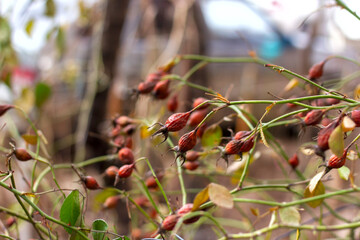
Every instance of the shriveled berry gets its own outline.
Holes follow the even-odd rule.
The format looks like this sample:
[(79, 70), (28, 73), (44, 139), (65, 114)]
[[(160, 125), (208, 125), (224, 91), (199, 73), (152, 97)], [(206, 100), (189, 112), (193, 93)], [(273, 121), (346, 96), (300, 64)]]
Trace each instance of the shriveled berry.
[(117, 168), (119, 167), (113, 166), (109, 166), (105, 171), (105, 175), (110, 178), (115, 178), (117, 174), (119, 169)]
[(0, 116), (4, 115), (7, 111), (15, 107), (13, 105), (5, 104), (4, 105), (0, 105)]
[[(198, 98), (196, 98), (193, 102), (193, 103), (192, 107), (195, 108), (204, 102), (208, 100), (207, 99), (200, 97)], [(207, 102), (205, 105), (204, 103), (201, 107), (197, 108), (197, 110), (202, 109), (204, 109), (208, 107), (209, 105)]]
[(297, 154), (295, 153), (288, 161), (288, 162), (293, 169), (294, 169), (298, 166), (299, 162), (299, 160)]
[(191, 171), (196, 170), (199, 166), (200, 165), (199, 161), (191, 161), (193, 162), (186, 161), (183, 165), (184, 168)]
[(193, 130), (192, 131), (185, 134), (179, 139), (178, 144), (178, 151), (184, 153), (194, 148), (196, 144), (196, 133), (197, 129)]
[(190, 110), (189, 112), (181, 113), (177, 113), (173, 114), (168, 118), (163, 126), (153, 134), (151, 135), (153, 136), (160, 135), (158, 134), (163, 134), (164, 135), (164, 139), (163, 142), (167, 139), (168, 135), (168, 132), (175, 132), (179, 131), (185, 127), (188, 120), (190, 116), (191, 112)]
[(140, 94), (147, 94), (151, 92), (154, 88), (156, 84), (155, 82), (145, 81), (147, 82), (143, 82), (139, 83), (137, 90)]
[(320, 110), (313, 110), (309, 112), (308, 112), (305, 117), (304, 120), (305, 125), (315, 125), (321, 122), (323, 116), (325, 112), (326, 111)]
[(238, 131), (234, 136), (233, 138), (236, 140), (240, 140), (245, 137), (249, 136), (252, 132), (250, 131)]
[(20, 148), (18, 148), (14, 150), (14, 154), (18, 160), (23, 161), (27, 161), (33, 159), (31, 155), (30, 155), (26, 149)]
[(164, 230), (169, 231), (173, 230), (180, 217), (179, 215), (175, 214), (174, 215), (170, 215), (166, 217), (163, 221), (161, 225), (161, 230)]
[(226, 145), (225, 148), (225, 152), (224, 150), (225, 155), (233, 155), (239, 153), (241, 146), (243, 143), (243, 141), (234, 139), (234, 140), (229, 141)]
[(344, 154), (340, 158), (335, 155), (332, 155), (329, 159), (326, 165), (327, 171), (328, 171), (334, 168), (340, 168), (345, 165), (347, 152), (344, 151)]
[(318, 79), (319, 78), (323, 75), (323, 69), (325, 62), (326, 61), (322, 61), (322, 62), (316, 64), (311, 67), (308, 74), (309, 79), (314, 80)]
[(153, 95), (154, 93), (155, 98), (159, 99), (163, 99), (167, 98), (170, 92), (169, 91), (170, 80), (168, 79), (166, 79), (166, 80), (158, 82), (155, 86), (153, 90)]
[(253, 148), (254, 144), (255, 135), (251, 136), (250, 138), (242, 140), (243, 142), (243, 143), (240, 147), (240, 148), (239, 152), (242, 153), (248, 152), (249, 151)]
[[(179, 209), (178, 209), (176, 213), (182, 217), (183, 216), (187, 214), (188, 213), (192, 212), (193, 204), (191, 203), (189, 203), (184, 205)], [(201, 217), (199, 216), (195, 216), (197, 217), (193, 217), (189, 219), (183, 221), (184, 224), (190, 224), (195, 222)]]
[(197, 110), (191, 113), (191, 114), (188, 121), (188, 125), (191, 127), (196, 127), (206, 116), (208, 112), (208, 110), (206, 109), (200, 109), (202, 110)]
[(94, 177), (90, 176), (86, 176), (82, 178), (82, 180), (85, 185), (87, 189), (92, 190), (102, 189), (102, 187), (100, 187), (98, 183)]
[(320, 150), (324, 151), (328, 149), (329, 149), (329, 145), (328, 141), (330, 136), (333, 131), (337, 126), (338, 125), (337, 121), (334, 121), (326, 127), (319, 131), (317, 138), (317, 144)]
[(118, 153), (118, 157), (123, 164), (132, 164), (134, 161), (134, 156), (132, 150), (129, 148), (125, 147), (121, 149), (120, 149)]
[(350, 117), (354, 122), (356, 125), (356, 127), (360, 127), (360, 110), (353, 110), (352, 112), (351, 110)]
[(107, 209), (111, 209), (116, 207), (121, 197), (117, 195), (118, 196), (111, 196), (106, 199), (103, 205), (103, 208)]
[(173, 112), (175, 112), (177, 110), (178, 106), (178, 97), (179, 96), (175, 95), (173, 96), (169, 99), (167, 103), (167, 107), (168, 111)]
[(191, 161), (189, 162), (196, 161), (200, 156), (199, 152), (191, 150), (189, 151), (187, 151), (186, 156), (186, 161)]

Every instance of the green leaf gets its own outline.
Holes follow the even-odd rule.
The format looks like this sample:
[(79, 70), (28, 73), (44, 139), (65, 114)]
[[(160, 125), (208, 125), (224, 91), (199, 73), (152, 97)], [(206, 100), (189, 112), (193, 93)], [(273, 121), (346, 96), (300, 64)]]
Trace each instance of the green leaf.
[[(107, 231), (108, 230), (108, 226), (106, 222), (105, 221), (101, 219), (98, 219), (93, 222), (92, 227), (93, 230), (103, 231)], [(103, 232), (92, 232), (93, 239), (96, 240), (103, 240), (105, 236), (105, 233)]]
[(221, 141), (222, 135), (222, 130), (220, 126), (216, 124), (213, 124), (206, 129), (201, 139), (201, 143), (203, 147), (211, 148), (219, 145)]
[(346, 181), (349, 179), (350, 171), (350, 169), (348, 167), (344, 166), (342, 166), (342, 167), (338, 169), (338, 173), (340, 177), (341, 178)]
[(25, 27), (25, 31), (29, 37), (31, 37), (34, 25), (34, 21), (35, 23), (34, 19), (30, 19), (26, 24)]
[[(304, 196), (306, 198), (312, 197), (324, 194), (325, 192), (325, 188), (322, 182), (320, 181), (319, 181), (315, 188), (313, 192), (310, 192), (309, 187), (309, 186), (305, 189)], [(323, 199), (318, 199), (320, 200), (315, 200), (307, 203), (310, 207), (315, 208), (320, 205), (323, 201)]]
[(48, 84), (41, 82), (39, 82), (35, 87), (35, 102), (36, 106), (40, 108), (49, 98), (51, 95), (51, 88)]
[[(74, 190), (67, 196), (62, 205), (60, 211), (60, 220), (70, 226), (75, 226), (80, 215), (80, 209), (79, 192), (78, 190)], [(72, 230), (70, 229), (65, 227), (66, 231), (71, 234)]]
[(58, 52), (60, 55), (61, 57), (65, 51), (66, 45), (66, 41), (65, 32), (63, 27), (59, 27), (58, 30), (56, 38), (56, 45)]
[(208, 191), (209, 187), (208, 186), (205, 188), (197, 194), (194, 200), (193, 205), (192, 211), (194, 211), (198, 210), (199, 207), (209, 199), (209, 195)]
[(209, 197), (212, 202), (217, 205), (221, 207), (230, 209), (233, 208), (234, 205), (233, 198), (228, 189), (225, 187), (221, 185), (215, 183), (211, 183), (207, 186), (209, 186)]
[(330, 135), (328, 142), (329, 143), (329, 147), (334, 154), (339, 158), (343, 156), (344, 148), (344, 144), (343, 133), (341, 125), (337, 126)]
[(54, 17), (54, 16), (56, 12), (56, 6), (53, 0), (47, 0), (46, 3), (45, 12), (44, 14), (48, 17)]
[(11, 29), (9, 23), (6, 18), (4, 18), (0, 17), (0, 49), (4, 48), (2, 47), (8, 47), (6, 46), (10, 45)]
[(301, 217), (299, 211), (294, 207), (289, 207), (285, 208), (280, 208), (279, 211), (279, 215), (282, 222), (286, 224), (297, 225), (299, 225), (301, 220)]

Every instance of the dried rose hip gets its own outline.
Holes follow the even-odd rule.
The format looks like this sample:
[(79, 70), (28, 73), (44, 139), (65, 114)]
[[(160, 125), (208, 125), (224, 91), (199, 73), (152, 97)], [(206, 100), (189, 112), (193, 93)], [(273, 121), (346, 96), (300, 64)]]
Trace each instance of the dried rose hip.
[(163, 126), (153, 134), (151, 135), (153, 136), (160, 135), (158, 134), (162, 134), (164, 135), (164, 139), (163, 142), (167, 139), (168, 135), (168, 132), (176, 132), (184, 128), (190, 116), (191, 112), (190, 110), (189, 112), (181, 113), (177, 113), (173, 114), (169, 117), (165, 123), (165, 125), (161, 125)]
[(177, 110), (178, 106), (178, 97), (179, 96), (175, 95), (169, 99), (167, 103), (167, 107), (168, 111), (173, 112), (175, 112)]
[(327, 172), (334, 168), (340, 168), (345, 164), (346, 160), (347, 151), (344, 151), (344, 153), (340, 158), (335, 155), (332, 155), (329, 159), (326, 165)]
[(240, 140), (245, 137), (249, 136), (252, 132), (250, 131), (238, 131), (234, 136), (233, 138), (236, 140)]
[(331, 134), (335, 128), (339, 125), (339, 121), (334, 121), (326, 127), (320, 130), (317, 137), (317, 144), (319, 149), (323, 151), (325, 151), (329, 149), (329, 145), (328, 141)]
[[(207, 99), (200, 97), (198, 98), (196, 98), (193, 102), (193, 103), (192, 107), (195, 108), (206, 101), (207, 101)], [(197, 110), (202, 109), (204, 109), (208, 107), (209, 105), (210, 104), (206, 103), (201, 106), (202, 107), (197, 108)]]
[(323, 75), (323, 68), (326, 61), (322, 61), (322, 62), (316, 64), (311, 67), (309, 71), (308, 76), (310, 80), (315, 80), (319, 78)]
[(298, 166), (299, 162), (299, 160), (297, 154), (295, 153), (288, 161), (288, 162), (293, 169), (294, 169)]
[(188, 125), (191, 127), (196, 127), (206, 116), (208, 112), (208, 110), (206, 109), (200, 109), (202, 110), (197, 110), (192, 113), (191, 114), (188, 121)]
[(184, 168), (190, 171), (196, 170), (199, 166), (200, 165), (199, 161), (191, 161), (193, 162), (186, 161), (183, 165)]
[(20, 148), (18, 148), (14, 150), (14, 154), (19, 161), (27, 161), (33, 159), (31, 155), (30, 155), (26, 149)]
[(170, 215), (166, 217), (163, 221), (161, 225), (161, 230), (164, 230), (169, 231), (173, 230), (180, 217), (179, 215), (175, 214), (174, 215)]
[(102, 189), (102, 187), (100, 187), (98, 183), (94, 177), (90, 176), (85, 176), (81, 179), (85, 185), (87, 189), (92, 190)]
[(350, 112), (350, 117), (354, 122), (356, 125), (356, 127), (360, 127), (360, 110), (354, 110)]
[(118, 203), (118, 202), (121, 198), (121, 196), (117, 196), (119, 195), (115, 196), (111, 196), (106, 199), (103, 205), (103, 208), (107, 209), (111, 209), (116, 207)]
[(315, 125), (321, 122), (323, 116), (325, 112), (324, 110), (313, 110), (309, 112), (308, 112), (305, 117), (304, 120), (305, 125), (309, 126), (310, 125)]
[(120, 149), (118, 153), (118, 157), (123, 164), (132, 164), (134, 161), (134, 156), (132, 150), (129, 148), (125, 147), (121, 149)]
[(177, 148), (178, 147), (177, 151), (184, 153), (192, 149), (193, 149), (196, 144), (196, 133), (197, 129), (195, 129), (190, 132), (185, 134), (179, 139)]
[(199, 152), (191, 150), (189, 151), (187, 151), (186, 156), (186, 161), (191, 161), (189, 162), (196, 161), (200, 156)]
[[(176, 213), (180, 216), (182, 217), (188, 213), (192, 212), (193, 204), (191, 203), (189, 203), (184, 205), (179, 209), (178, 209)], [(199, 216), (195, 216), (197, 217), (193, 217), (189, 219), (183, 221), (184, 224), (190, 224), (195, 222), (201, 217)]]

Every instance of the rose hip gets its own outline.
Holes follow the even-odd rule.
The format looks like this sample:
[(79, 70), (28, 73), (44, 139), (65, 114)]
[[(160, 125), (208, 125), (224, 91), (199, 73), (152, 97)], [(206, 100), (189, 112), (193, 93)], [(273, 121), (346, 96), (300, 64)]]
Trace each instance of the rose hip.
[(325, 62), (326, 61), (322, 61), (322, 62), (316, 64), (311, 67), (309, 71), (308, 76), (310, 80), (315, 80), (319, 78), (323, 75), (323, 69)]
[(92, 190), (102, 189), (102, 187), (100, 187), (98, 183), (94, 177), (90, 176), (86, 176), (82, 178), (82, 180), (85, 185), (87, 189)]
[(238, 131), (234, 136), (233, 138), (236, 140), (240, 140), (245, 137), (249, 136), (252, 132), (250, 131)]
[[(182, 217), (188, 213), (192, 212), (193, 204), (191, 203), (189, 203), (184, 205), (179, 209), (178, 209), (176, 213)], [(189, 219), (183, 221), (184, 224), (190, 224), (195, 222), (201, 217), (199, 216), (195, 216), (197, 217), (193, 217)]]
[(167, 107), (168, 111), (173, 112), (175, 112), (177, 110), (178, 106), (178, 97), (179, 96), (175, 95), (169, 99), (167, 103)]
[(112, 196), (108, 197), (105, 201), (103, 205), (103, 208), (107, 209), (111, 209), (116, 207), (121, 197), (119, 196)]
[(325, 112), (326, 111), (320, 110), (313, 110), (309, 112), (308, 112), (305, 117), (304, 120), (305, 125), (309, 126), (310, 125), (315, 125), (321, 122), (323, 116)]
[(33, 159), (31, 155), (30, 155), (26, 149), (20, 148), (18, 148), (14, 150), (14, 154), (19, 161), (27, 161)]
[(188, 125), (191, 127), (196, 127), (206, 116), (208, 112), (207, 109), (200, 109), (202, 110), (197, 110), (192, 113), (191, 114), (188, 121)]
[(199, 161), (191, 161), (193, 162), (186, 161), (183, 165), (184, 168), (190, 171), (196, 170), (199, 166), (200, 165)]
[(360, 110), (353, 110), (352, 112), (351, 110), (350, 117), (354, 122), (356, 125), (356, 127), (360, 127)]
[(110, 178), (115, 178), (117, 174), (119, 169), (117, 168), (119, 167), (113, 166), (109, 166), (105, 171), (105, 175)]
[(190, 132), (185, 134), (179, 139), (178, 144), (178, 151), (184, 153), (194, 148), (196, 144), (196, 133), (197, 129), (195, 129)]
[(163, 221), (161, 225), (161, 230), (164, 230), (169, 231), (173, 230), (180, 217), (179, 215), (175, 214), (174, 215), (170, 215), (166, 217)]
[(199, 152), (191, 150), (189, 151), (187, 151), (186, 156), (186, 161), (193, 162), (191, 161), (196, 161), (200, 156)]
[(124, 165), (121, 167), (119, 169), (115, 179), (114, 186), (116, 186), (120, 180), (122, 178), (126, 178), (130, 177), (132, 173), (134, 168), (135, 168), (135, 164), (134, 163), (129, 165)]
[[(192, 107), (195, 108), (204, 102), (208, 100), (207, 99), (200, 97), (198, 98), (196, 98), (193, 102), (193, 103)], [(197, 108), (197, 110), (204, 109), (208, 107), (209, 105), (207, 102), (205, 105), (204, 103), (201, 107)]]
[(155, 98), (159, 99), (163, 99), (167, 98), (169, 94), (169, 89), (170, 81), (168, 78), (167, 80), (161, 81), (157, 83), (156, 84), (153, 90), (153, 95), (154, 93)]
[(288, 162), (293, 169), (294, 169), (298, 166), (299, 162), (299, 160), (297, 154), (295, 153), (288, 161)]
[(132, 164), (134, 161), (134, 156), (132, 150), (129, 148), (125, 147), (121, 149), (120, 149), (118, 153), (118, 157), (120, 161), (124, 164)]

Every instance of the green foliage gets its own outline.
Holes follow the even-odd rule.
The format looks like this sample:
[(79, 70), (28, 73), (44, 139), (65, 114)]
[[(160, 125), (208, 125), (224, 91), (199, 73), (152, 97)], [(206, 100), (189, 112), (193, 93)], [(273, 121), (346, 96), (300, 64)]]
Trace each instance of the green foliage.
[[(60, 220), (70, 226), (79, 226), (79, 221), (77, 221), (81, 219), (80, 213), (81, 215), (80, 204), (79, 196), (79, 192), (78, 190), (74, 190), (67, 196), (61, 207), (60, 212)], [(65, 227), (66, 231), (71, 234), (73, 230), (70, 229)]]

